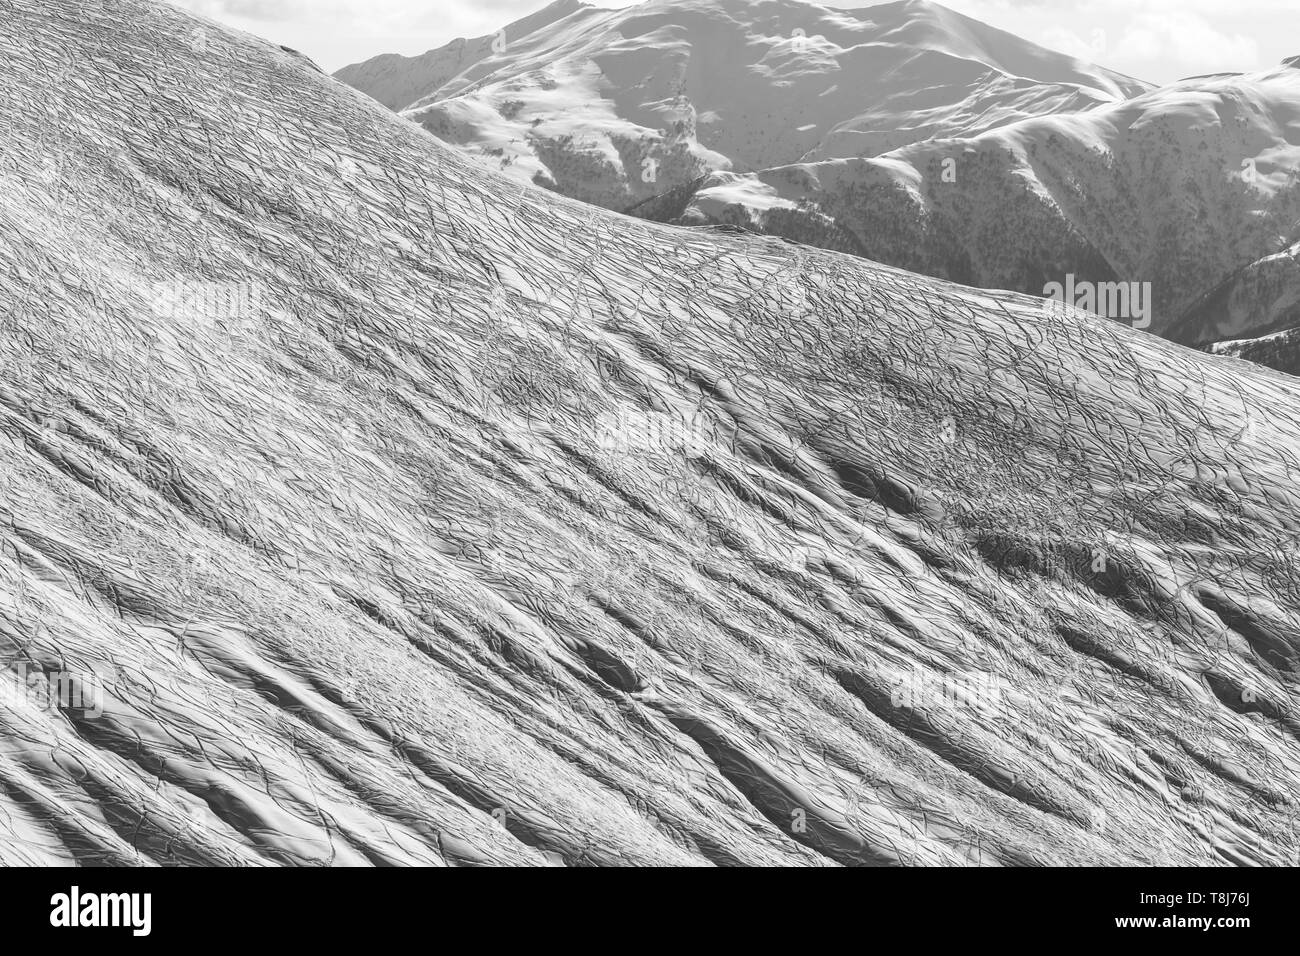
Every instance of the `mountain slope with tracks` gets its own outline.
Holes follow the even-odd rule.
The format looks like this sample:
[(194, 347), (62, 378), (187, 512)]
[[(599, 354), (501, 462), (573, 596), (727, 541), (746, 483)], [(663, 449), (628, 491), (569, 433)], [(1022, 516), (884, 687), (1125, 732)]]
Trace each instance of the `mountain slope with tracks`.
[(690, 231), (621, 217), (494, 176), (281, 49), (146, 0), (110, 0), (90, 15), (79, 4), (0, 0), (0, 94), (7, 126), (0, 166), (0, 662), (0, 862), (104, 864), (1268, 864), (1293, 861), (1300, 752), (1296, 457), (1300, 391), (1284, 378), (1015, 295), (983, 293), (828, 252), (717, 230)]

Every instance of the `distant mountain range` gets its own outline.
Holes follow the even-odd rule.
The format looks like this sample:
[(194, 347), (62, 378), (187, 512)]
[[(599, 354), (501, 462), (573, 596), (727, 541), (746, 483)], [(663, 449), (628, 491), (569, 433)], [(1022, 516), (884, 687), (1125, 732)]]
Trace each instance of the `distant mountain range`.
[(518, 178), (603, 206), (667, 223), (737, 225), (976, 286), (1041, 294), (1053, 282), (1148, 284), (1150, 330), (1198, 347), (1270, 334), (1294, 323), (1299, 288), (1278, 256), (1300, 238), (1300, 71), (1291, 60), (1273, 71), (1195, 77), (1161, 88), (1058, 54), (924, 0), (841, 11), (788, 0), (655, 0), (618, 11), (563, 0), (491, 36), (455, 42), (417, 58), (381, 56), (336, 74), (450, 143)]
[(714, 172), (746, 173), (803, 162), (876, 155), (937, 136), (971, 135), (1030, 116), (1088, 109), (1144, 91), (1148, 85), (1045, 50), (930, 3), (913, 1), (857, 10), (831, 10), (789, 0), (668, 0), (608, 11), (564, 0), (489, 37), (457, 41), (417, 58), (383, 56), (340, 71), (337, 76), (467, 151), (493, 159), (518, 177), (618, 210)]

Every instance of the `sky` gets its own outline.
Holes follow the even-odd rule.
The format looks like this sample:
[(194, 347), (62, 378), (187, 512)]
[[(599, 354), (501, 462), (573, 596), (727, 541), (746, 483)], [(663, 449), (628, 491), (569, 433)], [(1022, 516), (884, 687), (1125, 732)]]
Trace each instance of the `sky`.
[[(944, 0), (947, 7), (1040, 44), (1150, 82), (1165, 83), (1187, 76), (1216, 72), (1260, 70), (1278, 64), (1283, 58), (1300, 54), (1300, 0)], [(419, 54), (458, 37), (483, 36), (548, 4), (549, 0), (170, 0), (178, 5), (301, 51), (330, 72), (381, 53)], [(823, 6), (851, 8), (875, 5), (870, 2), (832, 0)], [(629, 6), (625, 0), (600, 0), (593, 5), (604, 7)]]

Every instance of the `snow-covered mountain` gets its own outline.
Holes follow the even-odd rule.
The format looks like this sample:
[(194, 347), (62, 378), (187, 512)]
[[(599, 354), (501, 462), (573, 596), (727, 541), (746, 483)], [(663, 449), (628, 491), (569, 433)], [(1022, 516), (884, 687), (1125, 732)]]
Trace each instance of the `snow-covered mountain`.
[(830, 247), (974, 285), (1042, 294), (1045, 285), (1073, 273), (1079, 280), (1149, 283), (1154, 305), (1152, 329), (1189, 344), (1214, 335), (1237, 334), (1268, 317), (1242, 314), (1208, 321), (1184, 315), (1206, 294), (1248, 264), (1278, 253), (1300, 236), (1300, 70), (1285, 66), (1259, 73), (1192, 79), (1086, 113), (1028, 119), (972, 137), (931, 140), (875, 158), (799, 163), (742, 176), (720, 172), (642, 207), (641, 214), (682, 222), (727, 222)]
[(923, 0), (913, 0), (854, 10), (834, 10), (792, 0), (653, 0), (623, 9), (606, 10), (562, 0), (490, 37), (457, 41), (419, 57), (384, 56), (341, 70), (336, 76), (423, 125), (440, 138), (502, 167), (509, 175), (617, 210), (717, 171), (747, 172), (798, 162), (877, 155), (934, 136), (972, 135), (1029, 116), (1090, 109), (1149, 89), (1145, 84), (1049, 51)]
[(1248, 292), (1236, 292), (1231, 316), (1206, 298), (1249, 270), (1276, 273), (1269, 259), (1300, 237), (1300, 70), (1290, 61), (1271, 71), (1194, 77), (1159, 89), (1044, 50), (930, 3), (915, 1), (841, 12), (795, 2), (670, 2), (613, 11), (560, 3), (508, 29), (495, 54), (490, 38), (454, 44), (411, 61), (386, 56), (338, 74), (472, 155), (577, 198), (669, 223), (736, 225), (978, 286), (1041, 294), (1053, 282), (1144, 283), (1152, 304), (1140, 325), (1188, 344), (1261, 334), (1277, 326), (1271, 312), (1242, 311)]
[(460, 38), (420, 56), (408, 57), (396, 54), (384, 54), (344, 68), (335, 74), (337, 78), (367, 93), (391, 109), (400, 111), (434, 92), (484, 60), (493, 60), (511, 44), (562, 21), (571, 29), (578, 28), (591, 16), (603, 12), (574, 0), (557, 0), (535, 13), (507, 26), (498, 34), (471, 39)]
[(1299, 387), (1289, 379), (1017, 295), (985, 293), (773, 239), (641, 222), (511, 183), (277, 47), (148, 0), (116, 0), (51, 17), (51, 0), (0, 0), (0, 100), (6, 125), (0, 168), (0, 662), (0, 862), (105, 864), (789, 864), (1282, 863), (1296, 860), (1295, 794), (1300, 788)]

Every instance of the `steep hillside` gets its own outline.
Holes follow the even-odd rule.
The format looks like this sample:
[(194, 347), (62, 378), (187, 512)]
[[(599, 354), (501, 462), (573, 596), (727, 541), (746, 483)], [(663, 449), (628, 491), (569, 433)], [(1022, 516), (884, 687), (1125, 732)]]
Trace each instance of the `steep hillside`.
[(636, 221), (508, 182), (280, 49), (148, 0), (0, 0), (0, 99), (6, 124), (0, 168), (0, 655), (11, 679), (0, 712), (0, 862), (100, 864), (757, 864), (1294, 863), (1300, 764), (1298, 573), (1300, 389), (1281, 377), (1014, 295), (987, 294), (782, 241)]
[(457, 41), (417, 58), (382, 57), (339, 71), (340, 78), (520, 181), (536, 183), (617, 210), (715, 171), (751, 171), (801, 161), (875, 155), (938, 135), (970, 135), (1029, 116), (1086, 109), (1144, 91), (1147, 85), (1049, 51), (923, 0), (849, 10), (829, 9), (791, 0), (655, 0), (618, 10), (600, 10), (563, 0), (491, 37)]
[[(1178, 330), (1183, 341), (1195, 343), (1222, 342), (1244, 335), (1257, 338), (1300, 326), (1300, 241), (1280, 251), (1266, 256), (1235, 273), (1208, 293), (1188, 311)], [(1300, 222), (1296, 223), (1295, 232), (1300, 234)]]

